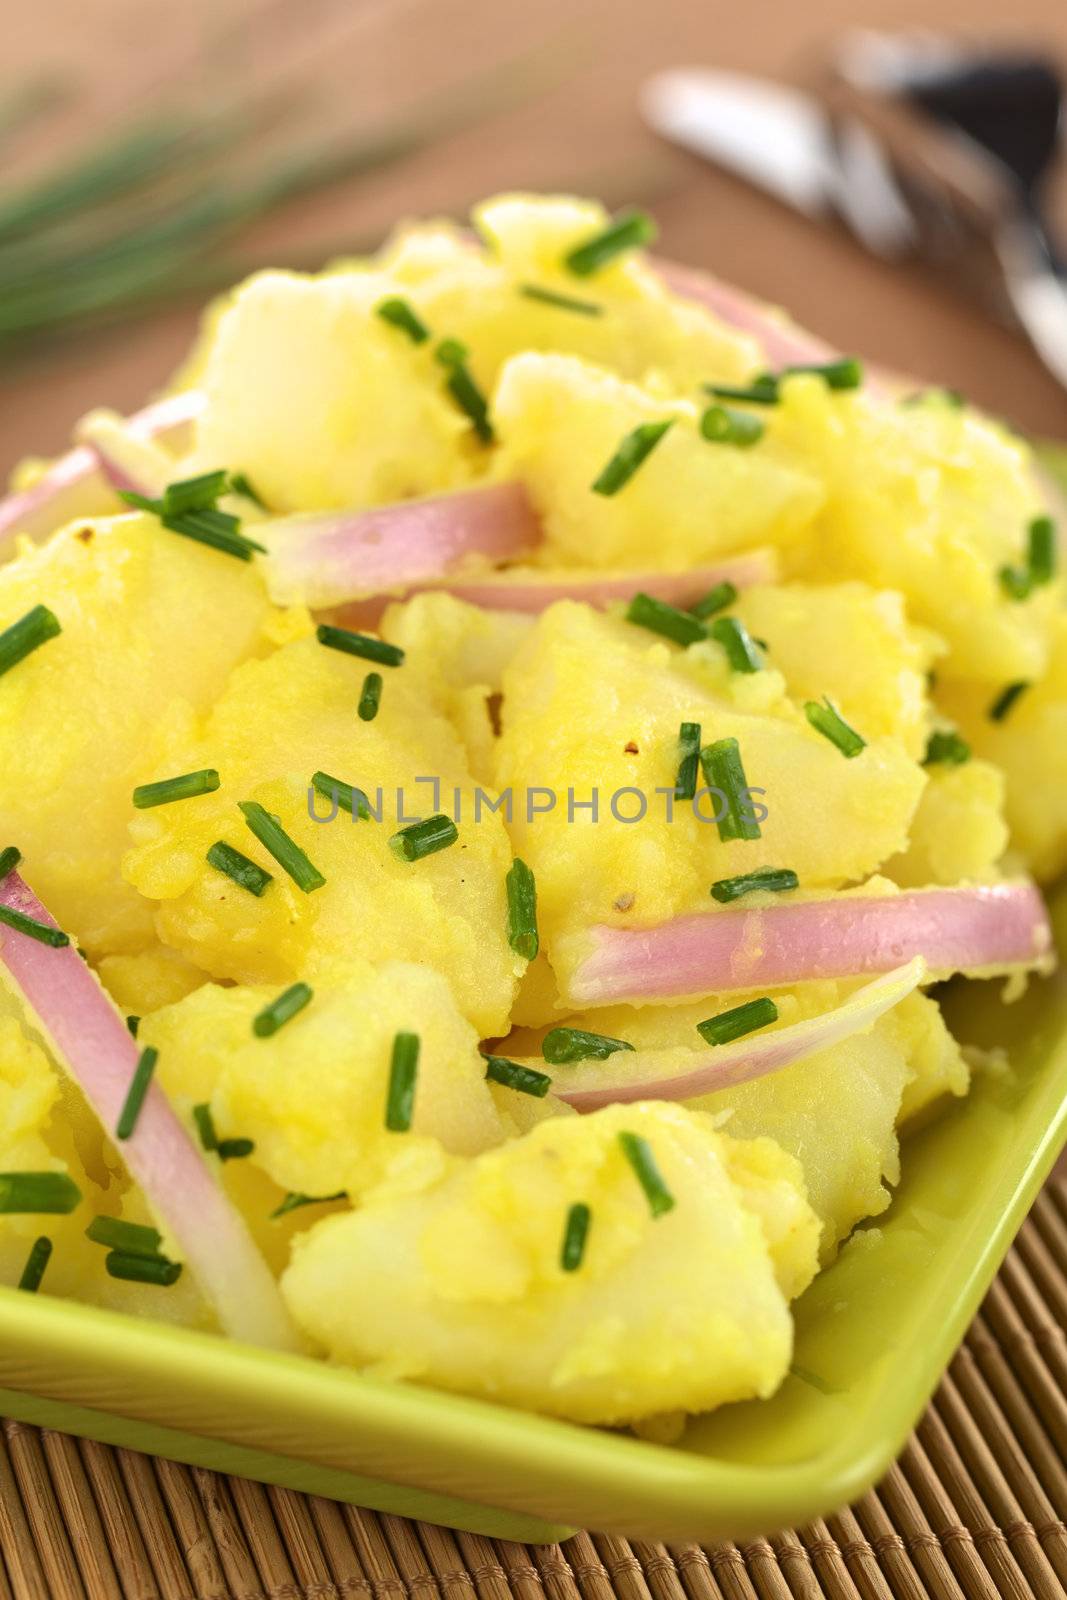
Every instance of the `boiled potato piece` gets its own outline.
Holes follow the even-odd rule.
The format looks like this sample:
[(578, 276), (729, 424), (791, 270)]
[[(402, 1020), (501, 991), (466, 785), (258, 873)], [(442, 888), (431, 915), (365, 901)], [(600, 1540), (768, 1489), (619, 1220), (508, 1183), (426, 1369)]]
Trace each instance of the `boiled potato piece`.
[(961, 765), (935, 764), (928, 769), (929, 779), (913, 820), (907, 850), (885, 863), (884, 873), (904, 888), (989, 880), (999, 877), (998, 864), (1008, 844), (1009, 831), (1004, 818), (1005, 781), (1002, 772), (988, 761), (973, 759)]
[(970, 1070), (959, 1045), (948, 1029), (937, 1001), (917, 992), (906, 997), (883, 1019), (884, 1031), (896, 1038), (908, 1061), (910, 1074), (902, 1095), (898, 1123), (902, 1126), (915, 1120), (947, 1095), (959, 1097), (966, 1093), (970, 1083)]
[[(417, 1193), (370, 1195), (359, 1211), (323, 1222), (299, 1238), (281, 1287), (295, 1319), (336, 1359), (580, 1421), (618, 1424), (668, 1409), (699, 1411), (731, 1399), (773, 1393), (791, 1360), (791, 1322), (779, 1275), (794, 1289), (814, 1273), (817, 1224), (806, 1203), (796, 1163), (768, 1142), (753, 1150), (715, 1132), (710, 1119), (675, 1106), (642, 1104), (542, 1123), (522, 1139), (463, 1163)], [(656, 1218), (618, 1140), (625, 1129), (645, 1138), (675, 1205)], [(591, 1220), (584, 1258), (577, 1270), (564, 1272), (559, 1255), (569, 1208), (578, 1200), (590, 1206)]]

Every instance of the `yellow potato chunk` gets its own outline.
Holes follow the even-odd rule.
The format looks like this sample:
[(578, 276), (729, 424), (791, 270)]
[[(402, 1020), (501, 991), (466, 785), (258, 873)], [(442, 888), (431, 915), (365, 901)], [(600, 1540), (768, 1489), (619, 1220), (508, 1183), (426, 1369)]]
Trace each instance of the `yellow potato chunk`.
[[(698, 432), (699, 408), (689, 400), (672, 400), (572, 356), (529, 352), (515, 356), (502, 370), (492, 407), (503, 450), (500, 472), (523, 481), (541, 517), (545, 535), (541, 558), (546, 565), (677, 569), (735, 551), (794, 538), (811, 522), (823, 499), (819, 481), (767, 443), (748, 450), (704, 441)], [(620, 490), (607, 496), (592, 492), (592, 486), (628, 434), (641, 425), (670, 420), (673, 425)]]
[(959, 1098), (967, 1093), (970, 1082), (970, 1070), (959, 1045), (948, 1029), (939, 1005), (927, 995), (916, 992), (904, 998), (883, 1020), (882, 1026), (888, 1034), (895, 1037), (908, 1062), (910, 1075), (903, 1092), (897, 1123), (902, 1126), (913, 1121), (948, 1094)]
[[(769, 1144), (753, 1151), (715, 1132), (710, 1119), (674, 1106), (642, 1104), (542, 1123), (525, 1137), (463, 1164), (417, 1193), (370, 1195), (359, 1211), (324, 1222), (299, 1238), (281, 1287), (294, 1317), (339, 1360), (584, 1422), (622, 1423), (668, 1409), (702, 1411), (732, 1399), (772, 1393), (785, 1374), (791, 1351), (791, 1322), (779, 1275), (796, 1288), (814, 1273), (816, 1223), (806, 1203), (796, 1162)], [(675, 1206), (656, 1217), (618, 1140), (625, 1129), (646, 1140)], [(578, 1200), (590, 1206), (591, 1220), (583, 1259), (575, 1271), (563, 1270), (560, 1252), (569, 1208)]]
[(1008, 828), (1004, 818), (1005, 782), (1002, 772), (988, 761), (973, 759), (962, 765), (933, 764), (912, 824), (907, 850), (886, 862), (884, 873), (904, 888), (994, 879), (999, 876), (998, 863), (1008, 844)]
[(137, 952), (152, 941), (152, 910), (120, 876), (134, 785), (179, 773), (162, 759), (172, 737), (209, 706), (230, 668), (263, 646), (263, 630), (272, 612), (261, 584), (249, 565), (163, 529), (157, 518), (136, 515), (73, 523), (38, 548), (28, 549), (0, 570), (0, 630), (8, 627), (38, 603), (49, 606), (63, 630), (0, 677), (0, 770), (3, 774), (5, 842), (16, 842), (23, 852), (26, 876), (58, 921), (94, 954)]
[[(387, 667), (379, 714), (369, 723), (355, 715), (361, 684), (369, 664), (307, 638), (237, 670), (215, 706), (198, 741), (173, 758), (180, 770), (210, 765), (220, 770), (222, 786), (216, 793), (142, 814), (133, 825), (134, 847), (125, 861), (129, 881), (158, 905), (156, 924), (161, 941), (219, 980), (276, 985), (341, 976), (357, 958), (417, 960), (447, 977), (463, 1014), (486, 1036), (504, 1031), (521, 960), (507, 947), (505, 886), (511, 854), (502, 818), (485, 807), (476, 808), (471, 777), (455, 731), (428, 704), (418, 678)], [(239, 802), (262, 803), (327, 881), (312, 892), (304, 893), (245, 825)], [(418, 861), (399, 860), (387, 842), (401, 823), (442, 810), (455, 817), (458, 790), (459, 836), (453, 845)], [(259, 898), (210, 865), (206, 854), (220, 839), (273, 874)], [(365, 791), (374, 815), (354, 822), (350, 811), (308, 788), (316, 770)]]

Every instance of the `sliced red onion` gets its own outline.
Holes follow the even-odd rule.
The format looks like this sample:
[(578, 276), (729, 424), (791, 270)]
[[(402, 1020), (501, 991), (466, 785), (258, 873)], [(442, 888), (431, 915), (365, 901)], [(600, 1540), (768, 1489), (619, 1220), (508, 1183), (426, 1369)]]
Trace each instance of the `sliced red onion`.
[(701, 304), (715, 316), (737, 330), (751, 335), (757, 340), (770, 367), (774, 369), (796, 364), (823, 363), (833, 360), (839, 353), (824, 341), (791, 322), (784, 312), (717, 279), (710, 274), (658, 258), (654, 263), (658, 275), (672, 292)]
[[(33, 485), (0, 500), (0, 557), (17, 536), (40, 537), (78, 516), (104, 515), (115, 510), (113, 490), (97, 452), (88, 445), (80, 445), (58, 459)], [(196, 391), (187, 391), (158, 401), (132, 416), (126, 425), (134, 439), (163, 441), (181, 450), (186, 429), (203, 408), (204, 396)]]
[(631, 1069), (627, 1078), (614, 1083), (598, 1081), (594, 1088), (568, 1087), (569, 1074), (553, 1081), (553, 1093), (583, 1113), (611, 1104), (646, 1100), (687, 1100), (770, 1074), (806, 1057), (829, 1048), (869, 1028), (879, 1017), (911, 993), (925, 979), (925, 961), (918, 957), (860, 988), (833, 1010), (778, 1029), (693, 1053), (701, 1064), (689, 1071), (667, 1077), (641, 1074), (641, 1057), (659, 1052), (624, 1053), (612, 1058), (612, 1065), (625, 1064)]
[[(212, 1174), (157, 1083), (150, 1084), (132, 1136), (117, 1147), (161, 1225), (173, 1236), (226, 1335), (279, 1349), (299, 1349), (300, 1343), (273, 1279), (242, 1218)], [(123, 1020), (73, 945), (54, 949), (25, 934), (0, 926), (0, 967), (66, 1071), (78, 1083), (109, 1136), (117, 1124), (140, 1053)], [(0, 903), (54, 929), (56, 923), (19, 875), (12, 871), (0, 883)]]
[(918, 890), (877, 896), (844, 894), (746, 910), (725, 910), (686, 916), (643, 930), (598, 926), (584, 937), (593, 944), (566, 985), (565, 1002), (575, 1006), (670, 999), (736, 990), (763, 989), (817, 979), (840, 978), (889, 971), (915, 956), (923, 956), (933, 979), (960, 972), (988, 975), (1026, 968), (1047, 969), (1054, 957), (1050, 923), (1039, 891), (1029, 880), (988, 885)]

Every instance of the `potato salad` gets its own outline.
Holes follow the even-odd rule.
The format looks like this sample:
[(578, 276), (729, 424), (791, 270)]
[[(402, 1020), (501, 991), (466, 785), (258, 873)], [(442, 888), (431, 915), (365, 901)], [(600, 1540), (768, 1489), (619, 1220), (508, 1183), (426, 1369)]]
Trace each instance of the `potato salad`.
[(580, 1422), (670, 1431), (686, 1415), (775, 1392), (792, 1363), (792, 1304), (859, 1225), (888, 1208), (914, 1126), (967, 1092), (974, 1061), (945, 1026), (936, 987), (951, 978), (998, 981), (1006, 1004), (1055, 961), (1040, 885), (1067, 865), (1067, 628), (1053, 491), (1024, 441), (950, 391), (917, 389), (828, 348), (769, 306), (654, 256), (651, 219), (573, 198), (502, 195), (477, 207), (468, 229), (441, 221), (403, 226), (373, 259), (343, 260), (318, 275), (261, 271), (213, 306), (171, 390), (131, 417), (95, 410), (60, 459), (21, 467), (0, 516), (0, 1282)]

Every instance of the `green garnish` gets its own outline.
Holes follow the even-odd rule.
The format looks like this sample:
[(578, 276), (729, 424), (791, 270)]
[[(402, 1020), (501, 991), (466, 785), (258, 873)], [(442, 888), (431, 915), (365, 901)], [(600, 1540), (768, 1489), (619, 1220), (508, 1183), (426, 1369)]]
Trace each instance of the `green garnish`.
[(70, 937), (59, 929), (43, 923), (19, 911), (0, 905), (0, 923), (37, 941), (53, 948), (62, 948), (70, 945)]
[(256, 552), (265, 553), (262, 545), (240, 533), (240, 519), (211, 505), (203, 506), (177, 513), (166, 511), (166, 497), (175, 490), (188, 495), (190, 485), (200, 484), (207, 478), (217, 478), (219, 474), (210, 474), (201, 479), (186, 480), (168, 487), (161, 499), (151, 499), (129, 491), (120, 491), (119, 496), (125, 503), (157, 516), (164, 527), (171, 531), (247, 562)]
[(971, 748), (963, 738), (955, 730), (934, 730), (929, 737), (924, 758), (923, 765), (945, 764), (962, 765), (971, 758)]
[(182, 1274), (182, 1264), (170, 1261), (163, 1257), (148, 1257), (111, 1250), (105, 1258), (105, 1269), (110, 1276), (117, 1279), (167, 1287), (172, 1286)]
[(308, 1205), (328, 1203), (348, 1198), (347, 1191), (339, 1191), (333, 1194), (322, 1196), (313, 1196), (297, 1192), (289, 1192), (275, 1210), (269, 1214), (269, 1220), (275, 1220), (297, 1209)]
[(321, 624), (316, 631), (318, 642), (326, 647), (392, 667), (398, 666), (403, 662), (405, 653), (401, 648), (364, 634), (329, 624)]
[(200, 1103), (192, 1106), (192, 1115), (196, 1125), (201, 1147), (206, 1152), (212, 1152), (217, 1151), (219, 1142), (217, 1136), (209, 1103)]
[(688, 608), (691, 615), (701, 619), (706, 619), (730, 605), (737, 599), (738, 591), (735, 585), (727, 580), (716, 585), (700, 600)]
[(254, 1035), (261, 1038), (273, 1036), (283, 1025), (308, 1005), (313, 996), (313, 991), (306, 983), (296, 982), (284, 991), (257, 1014), (252, 1025)]
[(630, 602), (625, 615), (627, 621), (662, 635), (684, 646), (698, 642), (708, 637), (707, 627), (691, 613), (682, 611), (643, 592), (638, 592)]
[(0, 851), (0, 881), (5, 878), (18, 867), (21, 860), (21, 852), (16, 846), (9, 846)]
[(220, 1159), (224, 1161), (249, 1157), (255, 1149), (254, 1141), (248, 1138), (230, 1138), (218, 1141), (216, 1149)]
[(162, 1243), (162, 1235), (154, 1227), (129, 1222), (108, 1216), (98, 1215), (85, 1230), (86, 1236), (93, 1242), (124, 1254), (151, 1257), (158, 1256)]
[(524, 284), (519, 287), (519, 293), (526, 298), (556, 308), (587, 316), (601, 316), (605, 308), (598, 303), (582, 299), (531, 284)]
[(445, 815), (439, 814), (402, 828), (389, 839), (389, 848), (398, 859), (408, 862), (414, 862), (453, 845), (458, 840), (458, 830), (455, 823)]
[(724, 1044), (764, 1027), (778, 1019), (778, 1008), (770, 998), (762, 997), (742, 1004), (696, 1025), (697, 1030), (707, 1043), (712, 1046)]
[(731, 400), (763, 405), (776, 404), (779, 398), (778, 384), (771, 375), (761, 375), (748, 385), (727, 385), (708, 383), (703, 385), (705, 391), (720, 400)]
[(374, 308), (376, 315), (383, 320), (403, 332), (416, 345), (425, 343), (430, 337), (430, 330), (415, 311), (408, 300), (398, 296), (392, 296), (382, 300)]
[(542, 1043), (542, 1057), (551, 1064), (568, 1064), (587, 1059), (606, 1059), (614, 1053), (621, 1051), (633, 1051), (635, 1047), (626, 1041), (574, 1028), (562, 1026), (553, 1028), (546, 1034)]
[(613, 455), (601, 471), (591, 486), (593, 492), (606, 497), (612, 496), (622, 489), (673, 425), (674, 418), (663, 421), (650, 422), (639, 425), (624, 437)]
[(229, 488), (228, 472), (220, 469), (172, 483), (165, 488), (161, 501), (163, 515), (179, 516), (187, 512), (215, 509), (218, 500)]
[(352, 786), (319, 770), (312, 776), (311, 785), (315, 791), (331, 801), (335, 807), (343, 807), (354, 819), (358, 817), (369, 820), (371, 816), (370, 803), (364, 791), (356, 786)]
[(987, 713), (990, 719), (996, 721), (1001, 721), (1006, 718), (1022, 694), (1031, 686), (1029, 680), (1022, 680), (1012, 683), (1005, 687), (995, 699), (990, 706)]
[(705, 385), (706, 391), (721, 399), (730, 399), (759, 404), (773, 404), (779, 401), (781, 380), (790, 376), (808, 374), (821, 377), (830, 389), (838, 391), (859, 389), (863, 381), (863, 364), (855, 358), (846, 357), (827, 363), (804, 363), (785, 366), (776, 373), (760, 373), (749, 386)]
[(762, 437), (765, 431), (765, 424), (759, 417), (747, 412), (716, 403), (706, 409), (701, 417), (700, 430), (703, 438), (710, 442), (727, 443), (743, 447), (751, 447)]
[(866, 746), (867, 741), (844, 720), (828, 698), (824, 697), (823, 704), (809, 700), (803, 707), (810, 725), (837, 747), (844, 756), (850, 759), (859, 755)]
[(511, 948), (518, 954), (531, 962), (537, 956), (539, 948), (536, 902), (536, 886), (533, 871), (520, 859), (516, 858), (506, 876), (508, 941)]
[(654, 242), (657, 232), (655, 224), (647, 214), (637, 209), (628, 209), (618, 214), (609, 225), (570, 250), (563, 259), (564, 267), (576, 276), (587, 277), (596, 273), (623, 252)]
[(494, 432), (489, 419), (488, 402), (472, 375), (467, 364), (468, 350), (457, 340), (445, 339), (435, 349), (435, 358), (448, 372), (446, 387), (461, 410), (468, 416), (479, 439), (485, 444), (494, 442)]
[(680, 726), (678, 743), (679, 753), (679, 764), (675, 783), (674, 796), (676, 800), (693, 800), (696, 791), (701, 742), (701, 724), (684, 721)]
[(372, 671), (365, 676), (358, 705), (358, 714), (361, 720), (366, 721), (374, 720), (379, 709), (383, 681), (380, 673)]
[(23, 1171), (0, 1173), (0, 1214), (29, 1213), (67, 1214), (73, 1211), (81, 1200), (81, 1191), (67, 1173)]
[(212, 866), (232, 879), (236, 884), (257, 897), (261, 897), (272, 880), (272, 875), (224, 841), (218, 841), (206, 852), (206, 859)]
[(132, 1037), (136, 1039), (138, 1035), (141, 1017), (136, 1015), (128, 1015), (126, 1018), (126, 1026)]
[(388, 1131), (408, 1132), (412, 1124), (420, 1045), (419, 1035), (407, 1032), (398, 1032), (393, 1042), (385, 1121)]
[(0, 677), (46, 642), (60, 634), (61, 626), (53, 612), (40, 603), (0, 634)]
[(1056, 526), (1049, 516), (1039, 516), (1031, 521), (1028, 530), (1027, 564), (1023, 569), (1005, 565), (1000, 569), (999, 576), (1002, 588), (1012, 599), (1023, 600), (1029, 597), (1035, 587), (1048, 584), (1054, 576), (1056, 563)]
[(576, 1202), (569, 1208), (565, 1225), (560, 1257), (561, 1270), (572, 1273), (580, 1267), (584, 1255), (591, 1217), (590, 1207), (583, 1202)]
[(720, 840), (754, 840), (761, 837), (760, 823), (745, 812), (745, 795), (749, 792), (737, 738), (725, 738), (703, 748), (700, 755), (701, 765), (707, 786), (724, 796), (726, 809), (722, 817), (716, 820)]
[(672, 1210), (676, 1203), (658, 1168), (649, 1142), (643, 1137), (631, 1131), (625, 1130), (618, 1133), (618, 1141), (627, 1160), (630, 1164), (647, 1197), (652, 1215), (656, 1218)]
[(135, 787), (132, 798), (134, 806), (139, 809), (145, 809), (214, 792), (220, 787), (219, 772), (214, 769), (203, 769), (198, 771)]
[(33, 1243), (17, 1286), (21, 1290), (34, 1292), (38, 1290), (53, 1250), (52, 1241), (46, 1236), (41, 1236)]
[(710, 894), (718, 903), (727, 904), (752, 892), (766, 891), (778, 893), (796, 890), (799, 882), (797, 874), (791, 869), (779, 869), (767, 868), (716, 881), (711, 886)]
[(229, 484), (232, 492), (250, 500), (262, 510), (267, 511), (269, 508), (244, 473), (238, 472), (230, 475)]
[(311, 893), (324, 885), (326, 880), (303, 851), (282, 828), (278, 820), (257, 802), (238, 802), (248, 828), (304, 893)]
[(115, 1130), (116, 1137), (124, 1142), (133, 1134), (158, 1058), (158, 1051), (152, 1047), (146, 1047), (141, 1054), (131, 1081)]
[(753, 640), (743, 622), (735, 617), (717, 617), (710, 626), (709, 635), (724, 648), (732, 670), (744, 673), (753, 673), (762, 669), (763, 663), (757, 651)]
[(507, 1059), (491, 1055), (486, 1057), (486, 1079), (533, 1097), (542, 1098), (548, 1093), (552, 1081), (550, 1076)]

